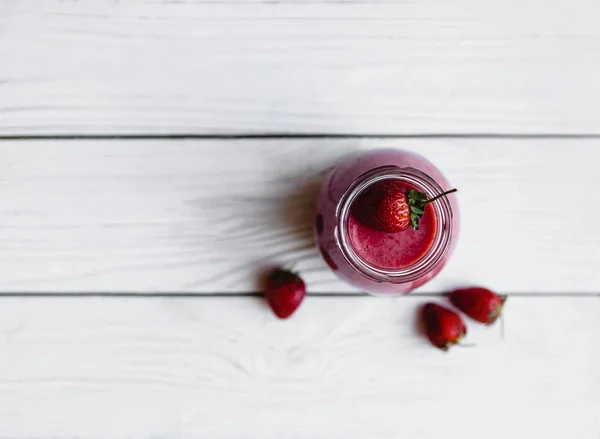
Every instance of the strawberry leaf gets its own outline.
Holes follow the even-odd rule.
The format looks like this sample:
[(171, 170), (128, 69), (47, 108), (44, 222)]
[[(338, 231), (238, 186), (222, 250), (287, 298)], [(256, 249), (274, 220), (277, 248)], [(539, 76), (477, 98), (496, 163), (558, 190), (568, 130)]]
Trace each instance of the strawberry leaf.
[(424, 210), (428, 200), (427, 194), (420, 192), (415, 189), (411, 188), (407, 194), (407, 198), (409, 206), (410, 212), (410, 216), (411, 224), (414, 230), (419, 230), (419, 222), (424, 214)]
[(411, 224), (414, 230), (419, 230), (419, 222), (424, 214), (426, 205), (444, 196), (457, 191), (456, 188), (438, 195), (432, 199), (428, 199), (428, 195), (413, 188), (411, 188), (407, 193), (407, 199), (410, 211), (410, 218)]

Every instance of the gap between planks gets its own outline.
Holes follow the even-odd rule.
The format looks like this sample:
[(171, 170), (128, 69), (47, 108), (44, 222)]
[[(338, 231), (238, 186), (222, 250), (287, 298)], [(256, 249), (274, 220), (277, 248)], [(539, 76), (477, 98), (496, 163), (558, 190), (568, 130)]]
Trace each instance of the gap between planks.
[[(33, 293), (21, 292), (9, 292), (5, 293), (0, 293), (0, 299), (5, 298), (94, 298), (100, 297), (111, 298), (226, 298), (261, 297), (265, 295), (261, 292), (240, 292), (232, 293), (228, 292), (194, 293), (177, 292), (169, 293), (95, 292), (83, 292), (79, 293), (59, 292), (37, 292)], [(509, 297), (520, 298), (591, 298), (596, 297), (600, 298), (600, 293), (573, 292), (575, 293), (509, 293), (504, 295)], [(346, 298), (360, 298), (371, 297), (376, 300), (380, 297), (359, 292), (355, 293), (351, 292), (332, 292), (328, 293), (307, 293), (307, 296), (313, 298), (329, 298), (333, 297)], [(389, 298), (399, 299), (404, 298), (416, 298), (443, 297), (446, 293), (412, 293), (410, 294), (395, 296), (390, 294)]]
[(129, 134), (81, 135), (75, 134), (53, 135), (0, 135), (0, 141), (35, 141), (76, 140), (190, 140), (194, 139), (201, 140), (228, 140), (293, 139), (503, 139), (536, 140), (550, 139), (559, 140), (591, 140), (600, 139), (600, 133), (578, 133), (574, 134), (554, 133), (535, 133), (531, 134), (519, 133), (422, 133), (396, 134), (376, 134), (372, 133), (356, 134), (334, 133), (330, 134), (322, 133), (254, 133), (224, 134), (201, 134), (182, 134)]

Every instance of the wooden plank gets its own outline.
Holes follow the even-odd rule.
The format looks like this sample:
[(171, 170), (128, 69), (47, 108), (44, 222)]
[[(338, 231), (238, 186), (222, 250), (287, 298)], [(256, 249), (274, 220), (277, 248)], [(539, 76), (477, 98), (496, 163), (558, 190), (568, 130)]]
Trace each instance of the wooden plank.
[(2, 299), (0, 309), (0, 422), (3, 437), (14, 439), (95, 438), (265, 438), (373, 438), (409, 437), (417, 439), (438, 438), (457, 431), (463, 439), (479, 439), (483, 430), (488, 438), (527, 437), (596, 439), (600, 433), (599, 369), (600, 349), (598, 342), (600, 299), (510, 298), (506, 311), (503, 338), (500, 325), (490, 328), (470, 323), (471, 340), (477, 347), (453, 350), (446, 355), (428, 345), (414, 329), (416, 310), (424, 299), (326, 298), (310, 297), (291, 321), (278, 322), (257, 298), (164, 299)]
[(483, 2), (475, 0), (445, 2), (434, 0), (382, 1), (301, 1), (261, 2), (137, 0), (78, 2), (24, 0), (18, 2), (0, 0), (0, 134), (225, 133), (287, 132), (308, 133), (459, 133), (470, 132), (565, 133), (598, 132), (600, 92), (597, 79), (600, 75), (600, 5), (596, 0), (557, 1), (540, 0)]
[(236, 292), (257, 291), (259, 274), (274, 264), (296, 264), (314, 293), (354, 291), (332, 275), (314, 248), (312, 233), (314, 197), (326, 171), (351, 152), (386, 146), (401, 147), (418, 152), (433, 160), (460, 191), (462, 232), (456, 253), (444, 273), (422, 290), (437, 293), (458, 284), (481, 283), (508, 293), (571, 293), (600, 291), (600, 235), (598, 231), (600, 174), (597, 170), (600, 141), (504, 141), (464, 140), (357, 141), (331, 140), (171, 141), (49, 141), (45, 142), (9, 141), (0, 143), (0, 292)]

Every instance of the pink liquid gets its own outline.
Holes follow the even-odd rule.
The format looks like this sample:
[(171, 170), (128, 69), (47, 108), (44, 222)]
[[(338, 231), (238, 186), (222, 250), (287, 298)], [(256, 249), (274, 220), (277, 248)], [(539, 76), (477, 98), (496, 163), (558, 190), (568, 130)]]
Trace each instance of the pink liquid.
[(423, 257), (434, 241), (436, 226), (435, 215), (431, 206), (426, 206), (425, 213), (420, 222), (420, 230), (414, 230), (410, 228), (398, 233), (390, 233), (377, 230), (361, 222), (351, 215), (348, 223), (350, 239), (355, 251), (367, 262), (379, 268), (390, 269), (403, 268), (412, 264)]
[[(444, 228), (436, 222), (436, 216), (429, 204), (420, 224), (420, 231), (410, 229), (394, 234), (373, 230), (350, 215), (347, 224), (349, 242), (345, 244), (340, 242), (339, 229), (339, 217), (341, 201), (351, 186), (368, 172), (379, 168), (393, 166), (400, 172), (404, 169), (415, 169), (425, 174), (439, 185), (439, 189), (445, 191), (452, 188), (436, 167), (423, 157), (407, 151), (387, 149), (372, 151), (351, 156), (341, 162), (329, 175), (323, 184), (317, 202), (317, 209), (315, 223), (315, 231), (318, 247), (326, 263), (337, 276), (360, 290), (378, 294), (401, 294), (414, 290), (436, 276), (442, 269), (453, 250), (459, 230), (458, 208), (455, 195), (448, 196), (452, 214), (451, 221), (444, 224)], [(436, 232), (451, 235), (450, 247), (440, 260), (425, 273), (417, 278), (405, 281), (401, 278), (395, 278), (391, 281), (374, 280), (349, 261), (343, 246), (348, 245), (367, 264), (376, 268), (387, 270), (401, 269), (419, 261), (431, 248)]]

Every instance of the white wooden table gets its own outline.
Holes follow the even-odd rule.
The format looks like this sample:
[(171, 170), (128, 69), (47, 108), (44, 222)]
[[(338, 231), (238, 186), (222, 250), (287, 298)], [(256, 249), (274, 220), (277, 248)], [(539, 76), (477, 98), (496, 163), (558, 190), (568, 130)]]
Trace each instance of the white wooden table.
[[(283, 0), (279, 1), (209, 0), (0, 0), (0, 438), (172, 438), (328, 438), (596, 439), (600, 438), (600, 5), (597, 0), (456, 0)], [(463, 218), (462, 236), (454, 259), (437, 279), (415, 294), (395, 299), (369, 298), (336, 280), (312, 248), (312, 201), (324, 172), (348, 153), (383, 146), (416, 150), (433, 160), (459, 189)], [(457, 349), (446, 355), (428, 346), (415, 329), (415, 309), (451, 287), (479, 283), (510, 295), (504, 319), (495, 327), (468, 326), (474, 349)], [(310, 297), (290, 321), (276, 321), (259, 296), (261, 275), (268, 266), (293, 263), (309, 282)]]

